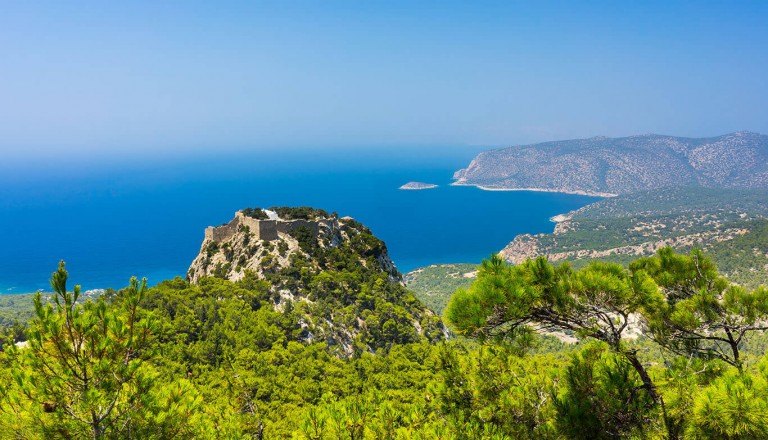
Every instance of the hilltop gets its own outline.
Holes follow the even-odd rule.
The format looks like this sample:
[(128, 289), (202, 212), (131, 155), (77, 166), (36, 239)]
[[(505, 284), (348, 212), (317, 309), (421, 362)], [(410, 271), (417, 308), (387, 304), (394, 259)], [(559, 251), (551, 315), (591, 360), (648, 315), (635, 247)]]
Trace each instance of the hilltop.
[[(250, 208), (237, 212), (231, 221), (218, 227), (207, 227), (200, 252), (187, 271), (187, 278), (194, 282), (205, 276), (216, 276), (233, 281), (241, 280), (247, 271), (251, 271), (263, 277), (267, 274), (276, 272), (290, 266), (298, 258), (311, 256), (319, 250), (339, 248), (342, 243), (353, 241), (359, 245), (355, 249), (359, 254), (360, 262), (365, 265), (370, 256), (375, 260), (371, 265), (386, 273), (390, 280), (398, 283), (402, 278), (390, 258), (384, 243), (372, 236), (367, 228), (349, 217), (342, 218), (319, 209), (307, 208), (274, 207), (270, 209)], [(366, 238), (370, 237), (370, 242), (361, 244), (361, 233)]]
[(245, 284), (261, 283), (267, 286), (267, 299), (277, 311), (289, 310), (298, 316), (302, 327), (300, 339), (307, 341), (326, 341), (331, 350), (342, 356), (389, 347), (393, 344), (442, 339), (445, 331), (438, 317), (405, 288), (400, 274), (391, 260), (384, 242), (375, 237), (368, 228), (350, 217), (339, 218), (337, 214), (311, 208), (274, 207), (269, 209), (251, 208), (238, 211), (230, 222), (221, 226), (207, 228), (200, 252), (189, 268), (187, 278), (193, 284), (199, 284), (212, 277)]
[(472, 160), (468, 167), (454, 173), (455, 185), (472, 185), (490, 189), (525, 189), (607, 196), (667, 187), (758, 188), (768, 188), (768, 136), (749, 132), (737, 132), (712, 138), (690, 138), (656, 135), (645, 135), (617, 138), (600, 137), (517, 146), (481, 153)]

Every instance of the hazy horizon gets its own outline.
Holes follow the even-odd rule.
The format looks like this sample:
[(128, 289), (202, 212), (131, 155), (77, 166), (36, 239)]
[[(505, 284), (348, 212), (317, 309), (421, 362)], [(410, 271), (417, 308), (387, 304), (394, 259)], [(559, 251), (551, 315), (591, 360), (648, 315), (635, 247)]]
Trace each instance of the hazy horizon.
[(567, 2), (531, 3), (483, 2), (467, 5), (460, 2), (341, 2), (305, 3), (265, 2), (206, 5), (194, 3), (74, 4), (13, 2), (0, 7), (0, 55), (5, 62), (0, 74), (0, 148), (7, 162), (57, 161), (64, 157), (103, 160), (143, 156), (150, 161), (224, 148), (228, 151), (362, 149), (393, 146), (429, 149), (442, 145), (472, 149), (597, 136), (623, 136), (651, 133), (690, 137), (710, 137), (743, 130), (768, 133), (764, 104), (768, 99), (768, 27), (768, 2), (648, 2), (632, 5), (608, 1), (576, 6)]

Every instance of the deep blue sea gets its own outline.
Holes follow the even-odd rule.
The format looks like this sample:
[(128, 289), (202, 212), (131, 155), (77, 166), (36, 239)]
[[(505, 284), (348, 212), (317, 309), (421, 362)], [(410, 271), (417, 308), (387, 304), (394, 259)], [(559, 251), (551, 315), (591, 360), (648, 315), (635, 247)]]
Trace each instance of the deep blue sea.
[[(86, 163), (71, 162), (36, 166), (30, 163), (0, 170), (0, 293), (24, 293), (49, 288), (48, 279), (60, 260), (66, 260), (71, 280), (86, 289), (125, 286), (130, 276), (147, 277), (151, 285), (173, 276), (182, 276), (199, 250), (205, 226), (227, 223), (239, 208), (291, 205), (309, 205), (358, 219), (384, 240), (397, 267), (403, 272), (434, 263), (477, 263), (505, 246), (516, 234), (552, 232), (553, 226), (549, 218), (596, 201), (591, 197), (539, 192), (490, 192), (471, 187), (451, 187), (453, 171), (466, 166), (478, 149), (444, 147), (425, 150), (400, 148), (285, 151), (168, 157), (155, 160), (145, 157)], [(437, 189), (414, 191), (398, 190), (399, 186), (411, 180), (439, 184)]]

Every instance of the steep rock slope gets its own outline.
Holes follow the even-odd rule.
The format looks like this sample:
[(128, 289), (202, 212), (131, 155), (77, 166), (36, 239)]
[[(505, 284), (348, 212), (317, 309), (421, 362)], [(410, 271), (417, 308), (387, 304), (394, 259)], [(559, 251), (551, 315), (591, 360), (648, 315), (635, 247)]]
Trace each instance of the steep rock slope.
[(585, 139), (550, 142), (532, 145), (510, 147), (481, 153), (467, 167), (454, 173), (455, 185), (473, 185), (497, 189), (536, 189), (597, 195), (614, 195), (656, 188), (693, 186), (735, 188), (768, 188), (768, 136), (749, 132), (737, 132), (719, 137), (698, 139), (656, 135), (646, 135), (617, 138), (600, 137)]
[(349, 217), (342, 218), (319, 209), (278, 207), (267, 210), (252, 208), (239, 211), (228, 224), (207, 228), (200, 252), (188, 270), (187, 279), (196, 284), (211, 276), (241, 283), (266, 283), (269, 299), (277, 310), (289, 310), (301, 316), (304, 338), (313, 341), (324, 340), (335, 351), (342, 355), (385, 348), (394, 343), (414, 342), (425, 338), (433, 341), (444, 338), (445, 330), (438, 317), (421, 303), (402, 283), (402, 277), (389, 257), (385, 244), (360, 223)]

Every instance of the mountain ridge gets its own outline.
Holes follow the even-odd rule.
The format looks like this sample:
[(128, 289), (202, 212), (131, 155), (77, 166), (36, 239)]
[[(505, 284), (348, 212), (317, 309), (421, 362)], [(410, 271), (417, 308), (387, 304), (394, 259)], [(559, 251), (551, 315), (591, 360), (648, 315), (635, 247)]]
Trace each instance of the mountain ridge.
[(753, 188), (768, 188), (768, 136), (748, 131), (739, 131), (721, 136), (705, 138), (690, 138), (651, 134), (615, 138), (603, 137), (557, 141), (508, 147), (479, 153), (467, 167), (454, 172), (455, 185), (470, 185), (492, 190), (536, 190), (604, 196), (611, 196), (645, 190), (672, 187)]

